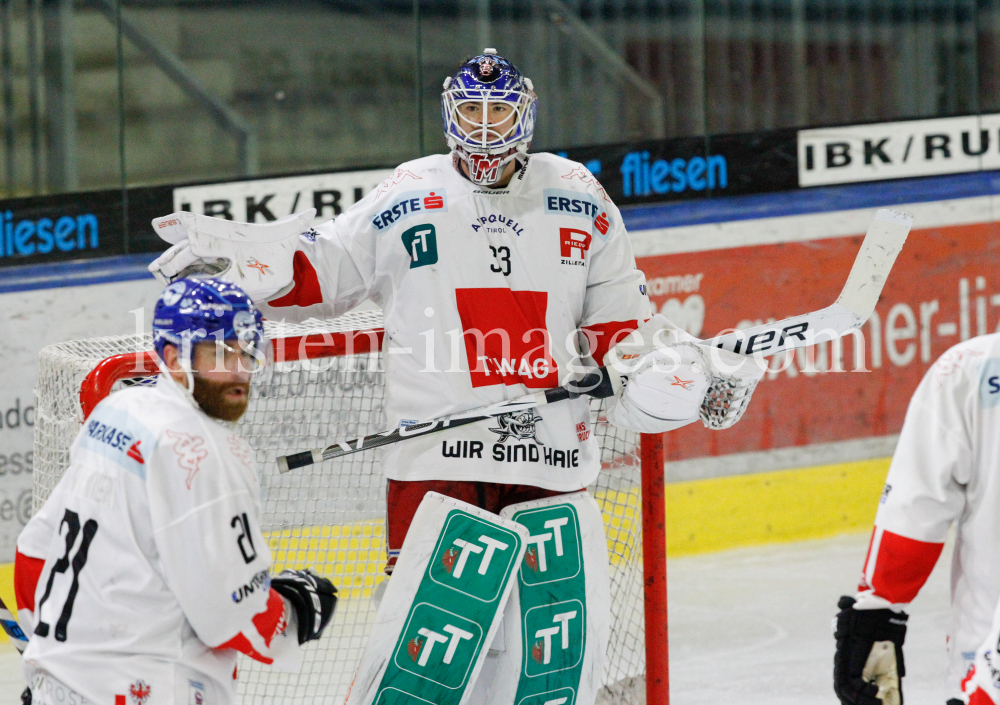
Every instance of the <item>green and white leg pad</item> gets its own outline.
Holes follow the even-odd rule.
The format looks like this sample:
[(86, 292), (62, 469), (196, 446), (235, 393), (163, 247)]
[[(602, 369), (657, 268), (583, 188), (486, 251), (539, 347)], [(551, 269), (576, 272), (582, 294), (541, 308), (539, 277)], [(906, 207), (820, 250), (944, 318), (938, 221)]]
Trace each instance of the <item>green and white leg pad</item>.
[(602, 515), (596, 501), (585, 491), (516, 505), (504, 509), (500, 516), (517, 522), (530, 532), (526, 553), (517, 577), (517, 585), (506, 604), (503, 628), (493, 642), (470, 704), (511, 705), (593, 705), (602, 684), (604, 657), (609, 638), (610, 618), (610, 593), (607, 546)]
[(346, 705), (464, 705), (468, 702), (489, 648), (503, 619), (504, 609), (516, 581), (516, 574), (528, 545), (529, 529), (509, 519), (505, 519), (468, 504), (433, 492), (426, 494), (413, 519), (379, 609)]

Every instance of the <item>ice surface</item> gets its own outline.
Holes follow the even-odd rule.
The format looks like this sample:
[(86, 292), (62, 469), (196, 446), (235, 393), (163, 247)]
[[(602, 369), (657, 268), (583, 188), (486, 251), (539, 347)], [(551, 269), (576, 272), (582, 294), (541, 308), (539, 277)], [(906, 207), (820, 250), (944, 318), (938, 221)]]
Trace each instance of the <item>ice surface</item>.
[[(821, 540), (750, 548), (670, 560), (668, 566), (671, 705), (719, 705), (724, 702), (745, 705), (835, 705), (839, 703), (832, 690), (832, 662), (834, 647), (831, 625), (839, 595), (853, 594), (867, 549), (868, 534), (857, 534)], [(944, 634), (947, 622), (950, 542), (931, 577), (913, 604), (904, 651), (907, 673), (902, 685), (906, 705), (944, 705), (946, 699)]]

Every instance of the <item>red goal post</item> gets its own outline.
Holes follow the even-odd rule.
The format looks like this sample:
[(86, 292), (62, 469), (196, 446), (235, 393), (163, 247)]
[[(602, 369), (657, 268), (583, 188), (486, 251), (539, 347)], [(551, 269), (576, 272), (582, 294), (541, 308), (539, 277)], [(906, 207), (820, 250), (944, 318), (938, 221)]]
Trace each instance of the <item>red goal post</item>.
[[(274, 345), (275, 369), (269, 381), (253, 385), (251, 404), (239, 428), (256, 452), (264, 490), (264, 527), (277, 568), (312, 565), (335, 581), (343, 597), (333, 624), (322, 640), (308, 647), (300, 674), (281, 674), (241, 658), (239, 683), (240, 703), (342, 703), (375, 613), (370, 600), (384, 561), (384, 483), (371, 450), (280, 475), (274, 457), (384, 429), (381, 312), (366, 312), (298, 325), (267, 324)], [(669, 703), (663, 436), (628, 433), (607, 424), (598, 401), (591, 402), (594, 433), (602, 449), (602, 473), (590, 490), (604, 511), (612, 576), (611, 635), (605, 667), (605, 685), (599, 703)], [(123, 385), (141, 383), (157, 373), (149, 335), (67, 342), (45, 348), (40, 355), (36, 435), (35, 508), (40, 506), (68, 464), (68, 447), (83, 421), (103, 398)]]

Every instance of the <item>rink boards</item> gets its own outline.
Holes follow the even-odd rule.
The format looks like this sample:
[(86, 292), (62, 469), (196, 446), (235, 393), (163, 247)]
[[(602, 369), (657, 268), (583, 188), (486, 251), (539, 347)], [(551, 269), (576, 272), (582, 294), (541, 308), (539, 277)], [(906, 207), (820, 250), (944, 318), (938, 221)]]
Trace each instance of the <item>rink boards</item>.
[[(998, 207), (992, 173), (871, 185), (814, 189), (767, 196), (717, 199), (624, 211), (640, 269), (646, 271), (649, 296), (656, 309), (703, 338), (724, 329), (822, 308), (836, 298), (875, 208), (887, 205), (914, 215), (914, 231), (889, 280), (872, 321), (864, 327), (864, 356), (856, 355), (853, 342), (838, 349), (829, 344), (776, 361), (740, 425), (720, 433), (693, 426), (667, 435), (668, 520), (669, 550), (675, 555), (760, 543), (826, 535), (868, 527), (909, 395), (933, 360), (963, 337), (997, 329), (1000, 318), (1000, 279), (997, 265)], [(160, 287), (144, 275), (142, 257), (127, 262), (109, 261), (106, 267), (62, 265), (58, 272), (5, 270), (0, 306), (17, 312), (0, 347), (7, 364), (0, 371), (0, 413), (4, 421), (0, 454), (0, 561), (13, 560), (13, 543), (28, 516), (18, 510), (19, 499), (31, 482), (25, 467), (32, 440), (31, 402), (37, 349), (61, 339), (127, 333), (149, 324), (151, 306)], [(9, 567), (0, 566), (0, 596), (10, 600)], [(21, 464), (17, 473), (10, 459), (16, 453)], [(354, 550), (350, 541), (335, 550)]]

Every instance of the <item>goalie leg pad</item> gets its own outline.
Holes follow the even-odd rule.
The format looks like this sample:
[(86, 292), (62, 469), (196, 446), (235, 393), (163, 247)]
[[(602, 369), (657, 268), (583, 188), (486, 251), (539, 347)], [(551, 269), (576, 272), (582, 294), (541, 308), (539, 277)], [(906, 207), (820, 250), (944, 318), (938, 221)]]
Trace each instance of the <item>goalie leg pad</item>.
[(444, 705), (465, 705), (489, 647), (502, 620), (504, 606), (512, 590), (528, 542), (528, 528), (455, 499), (431, 492), (426, 494), (413, 519), (375, 619), (373, 629), (347, 699), (347, 705), (413, 705), (424, 701)]
[(496, 668), (489, 683), (480, 683), (475, 692), (484, 699), (471, 701), (502, 705), (541, 705), (548, 702), (562, 702), (566, 705), (593, 705), (602, 685), (603, 665), (610, 629), (610, 592), (607, 545), (602, 514), (596, 501), (585, 491), (514, 505), (502, 510), (501, 516), (512, 519), (529, 530), (527, 551), (504, 615), (503, 644), (494, 643), (489, 657), (496, 660)]

